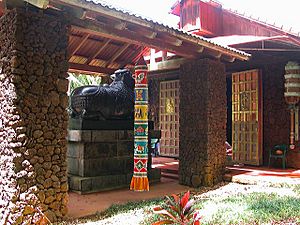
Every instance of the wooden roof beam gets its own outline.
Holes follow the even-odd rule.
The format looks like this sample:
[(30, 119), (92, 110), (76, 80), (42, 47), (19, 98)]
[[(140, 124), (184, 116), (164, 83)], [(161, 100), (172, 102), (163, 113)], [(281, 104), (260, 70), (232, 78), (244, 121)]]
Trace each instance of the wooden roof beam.
[(199, 48), (198, 46), (196, 50), (198, 53), (202, 53), (204, 51), (204, 47), (202, 46), (199, 46)]
[(128, 43), (127, 43), (119, 49), (118, 50), (108, 62), (107, 60), (106, 67), (110, 64), (113, 63), (125, 50), (131, 45)]
[(70, 58), (79, 50), (89, 37), (91, 35), (87, 33), (83, 35), (78, 44), (74, 49), (70, 52), (69, 57)]
[(114, 27), (115, 29), (122, 30), (126, 29), (127, 25), (127, 23), (125, 22), (119, 22), (115, 24)]
[(49, 0), (0, 0), (0, 9), (1, 7), (0, 12), (1, 10), (5, 11), (7, 9), (20, 8), (26, 6), (26, 2), (27, 3), (31, 5), (41, 9), (45, 9), (47, 8), (49, 4)]
[(87, 59), (86, 64), (90, 64), (90, 62), (98, 56), (107, 46), (110, 42), (112, 40), (108, 39), (94, 54)]
[(156, 39), (150, 39), (144, 38), (134, 32), (126, 30), (121, 31), (113, 28), (109, 26), (106, 26), (102, 24), (98, 25), (95, 21), (79, 20), (74, 18), (70, 21), (73, 25), (74, 29), (84, 32), (90, 33), (94, 35), (98, 35), (103, 37), (120, 41), (141, 46), (145, 46), (162, 50), (165, 50), (169, 52), (172, 52), (187, 58), (196, 58), (197, 56), (193, 50), (182, 46), (175, 46), (167, 43), (163, 43), (162, 40)]
[(211, 56), (216, 59), (220, 59), (222, 55), (222, 52), (217, 51), (205, 48), (204, 50), (204, 54)]
[(114, 69), (106, 68), (107, 67), (92, 66), (84, 64), (69, 63), (69, 71), (71, 72), (75, 72), (92, 73), (99, 73), (110, 74), (114, 73), (115, 70)]
[(176, 37), (171, 37), (173, 36), (165, 35), (160, 33), (159, 32), (158, 37), (171, 44), (175, 46), (181, 46), (183, 44), (183, 40)]
[(158, 33), (151, 29), (149, 29), (142, 27), (136, 26), (138, 25), (128, 23), (128, 24), (127, 28), (131, 31), (133, 31), (137, 33), (150, 39), (153, 39), (157, 37)]
[[(205, 47), (211, 49), (221, 52), (224, 54), (233, 56), (238, 59), (243, 60), (248, 60), (251, 55), (238, 52), (231, 49), (227, 49), (226, 47), (220, 46), (200, 38), (196, 38), (191, 35), (183, 34), (175, 29), (171, 29), (160, 24), (150, 22), (139, 17), (136, 17), (124, 12), (116, 10), (112, 10), (108, 7), (103, 6), (99, 4), (95, 4), (87, 3), (81, 0), (54, 0), (59, 2), (65, 5), (70, 5), (74, 7), (84, 8), (85, 10), (100, 14), (104, 16), (109, 18), (118, 19), (129, 22), (148, 29), (155, 30), (155, 32), (160, 32), (167, 33), (171, 36), (176, 37), (182, 40), (192, 43), (196, 45), (200, 45)], [(163, 49), (173, 53), (175, 51), (170, 51), (167, 49)], [(156, 46), (149, 46), (152, 47)], [(179, 54), (179, 52), (176, 53)]]
[(233, 62), (234, 62), (236, 58), (232, 56), (224, 55), (222, 55), (221, 60), (232, 63)]

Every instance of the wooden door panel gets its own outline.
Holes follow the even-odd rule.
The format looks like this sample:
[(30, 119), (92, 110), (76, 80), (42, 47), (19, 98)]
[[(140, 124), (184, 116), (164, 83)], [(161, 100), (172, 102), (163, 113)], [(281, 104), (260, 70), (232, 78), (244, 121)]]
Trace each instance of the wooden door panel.
[(249, 71), (245, 71), (232, 74), (232, 134), (233, 156), (233, 160), (238, 163), (242, 163), (252, 165), (262, 165), (262, 84), (261, 75), (259, 70), (251, 70)]
[(179, 156), (179, 80), (175, 80), (171, 81), (165, 81), (160, 83), (160, 108), (159, 113), (161, 134), (160, 147), (160, 155), (166, 156), (177, 157)]

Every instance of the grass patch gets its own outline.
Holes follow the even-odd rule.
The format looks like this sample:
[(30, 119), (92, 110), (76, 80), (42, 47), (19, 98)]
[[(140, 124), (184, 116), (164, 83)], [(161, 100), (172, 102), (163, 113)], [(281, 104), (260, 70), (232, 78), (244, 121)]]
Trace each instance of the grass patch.
[(242, 194), (230, 197), (224, 199), (218, 198), (203, 201), (198, 203), (197, 206), (203, 216), (202, 224), (259, 224), (271, 222), (290, 221), (297, 221), (300, 217), (300, 198), (296, 198), (291, 196), (280, 196), (273, 193), (269, 194), (265, 193), (253, 193), (249, 194)]
[(293, 190), (300, 198), (300, 184), (296, 184), (298, 185), (294, 185)]
[[(287, 196), (283, 196), (273, 193), (265, 193), (255, 192), (248, 194), (240, 194), (225, 198), (221, 196), (208, 199), (197, 200), (196, 208), (200, 209), (200, 213), (203, 217), (201, 224), (206, 225), (216, 224), (220, 225), (235, 224), (258, 224), (288, 222), (293, 222), (297, 224), (300, 222), (300, 197)], [(151, 225), (153, 221), (157, 221), (158, 215), (153, 214), (149, 211), (150, 215), (143, 221), (142, 225)]]

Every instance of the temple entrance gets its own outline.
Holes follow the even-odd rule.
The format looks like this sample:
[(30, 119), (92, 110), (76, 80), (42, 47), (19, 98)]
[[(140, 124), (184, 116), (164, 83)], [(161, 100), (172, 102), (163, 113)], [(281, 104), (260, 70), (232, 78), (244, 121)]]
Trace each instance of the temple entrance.
[(250, 165), (261, 165), (263, 161), (262, 154), (262, 82), (260, 70), (250, 70), (248, 71), (238, 72), (232, 74), (232, 137), (233, 157), (233, 161)]
[(179, 80), (174, 80), (170, 81), (165, 81), (160, 83), (160, 106), (159, 113), (161, 134), (160, 145), (160, 155), (165, 156), (175, 157), (179, 157)]

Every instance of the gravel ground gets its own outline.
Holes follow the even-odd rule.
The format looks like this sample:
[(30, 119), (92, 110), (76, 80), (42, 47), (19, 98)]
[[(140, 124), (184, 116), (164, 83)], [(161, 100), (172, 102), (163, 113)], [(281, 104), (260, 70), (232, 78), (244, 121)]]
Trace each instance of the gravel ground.
[[(229, 196), (239, 194), (239, 193), (244, 194), (255, 192), (275, 193), (282, 196), (284, 195), (289, 196), (294, 196), (298, 195), (290, 188), (286, 187), (266, 187), (266, 185), (246, 185), (235, 183), (227, 183), (223, 182), (211, 188), (205, 187), (191, 191), (195, 199), (216, 198), (225, 198)], [(118, 225), (137, 225), (141, 223), (144, 219), (144, 218), (149, 216), (149, 210), (141, 209), (135, 209), (137, 210), (132, 210), (128, 212), (119, 214), (105, 219), (99, 220), (95, 222), (81, 222), (83, 223), (77, 222), (72, 224), (91, 225), (107, 225), (111, 224)], [(282, 224), (294, 224), (292, 223), (279, 223)]]

